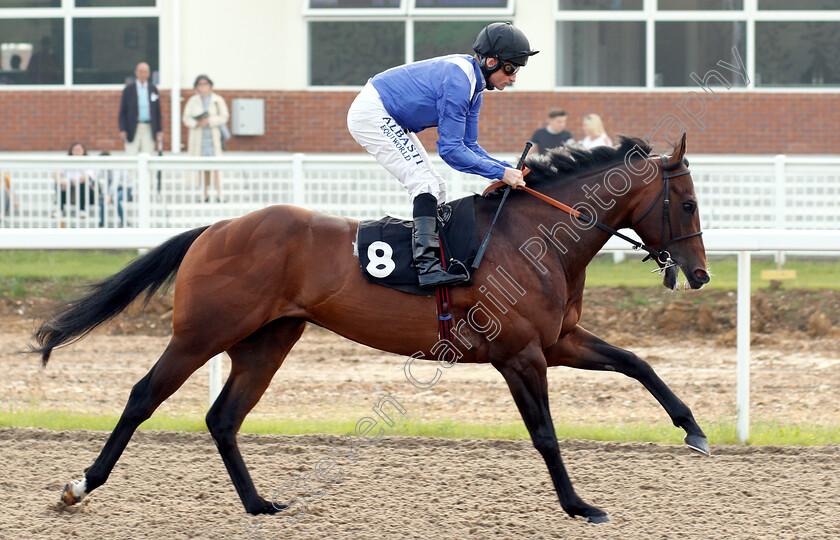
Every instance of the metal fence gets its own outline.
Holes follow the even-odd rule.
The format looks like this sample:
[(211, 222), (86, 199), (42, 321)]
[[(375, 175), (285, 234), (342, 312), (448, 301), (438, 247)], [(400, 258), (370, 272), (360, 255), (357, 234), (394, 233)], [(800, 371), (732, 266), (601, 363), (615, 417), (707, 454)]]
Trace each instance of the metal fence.
[[(275, 204), (293, 204), (320, 211), (360, 219), (378, 218), (387, 213), (410, 215), (409, 197), (400, 185), (368, 155), (279, 155), (229, 154), (219, 158), (194, 158), (178, 156), (114, 156), (104, 157), (38, 156), (17, 154), (0, 156), (0, 176), (8, 174), (12, 191), (0, 189), (0, 226), (17, 228), (192, 227), (238, 216)], [(840, 157), (732, 156), (692, 156), (691, 167), (701, 207), (701, 223), (704, 229), (809, 229), (840, 230)], [(450, 200), (483, 190), (489, 183), (482, 178), (457, 172), (436, 159), (436, 168), (447, 181)], [(215, 184), (217, 175), (221, 189), (217, 191)]]

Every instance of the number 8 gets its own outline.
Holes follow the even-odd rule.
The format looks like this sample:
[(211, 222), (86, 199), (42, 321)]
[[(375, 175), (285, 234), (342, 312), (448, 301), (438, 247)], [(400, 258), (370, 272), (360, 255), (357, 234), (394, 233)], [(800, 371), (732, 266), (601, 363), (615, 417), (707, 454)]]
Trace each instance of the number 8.
[[(392, 259), (393, 253), (393, 249), (388, 243), (381, 241), (375, 241), (368, 246), (367, 254), (370, 261), (366, 268), (367, 272), (374, 277), (379, 278), (385, 278), (393, 272), (396, 266)], [(382, 252), (382, 256), (377, 255), (378, 250)]]

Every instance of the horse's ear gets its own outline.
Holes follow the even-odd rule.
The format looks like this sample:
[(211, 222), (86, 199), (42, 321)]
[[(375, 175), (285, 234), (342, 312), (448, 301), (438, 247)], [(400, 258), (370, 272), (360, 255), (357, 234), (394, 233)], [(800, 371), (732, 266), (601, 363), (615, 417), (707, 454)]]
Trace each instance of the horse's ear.
[(682, 163), (686, 152), (686, 134), (685, 131), (682, 135), (680, 140), (675, 147), (674, 152), (668, 157), (667, 162), (667, 167), (673, 167), (677, 166)]

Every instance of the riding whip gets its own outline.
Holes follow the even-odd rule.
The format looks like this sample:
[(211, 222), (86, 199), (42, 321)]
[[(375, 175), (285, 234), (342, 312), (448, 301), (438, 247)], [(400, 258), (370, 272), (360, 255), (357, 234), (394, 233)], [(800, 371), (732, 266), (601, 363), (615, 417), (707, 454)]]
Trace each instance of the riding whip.
[[(509, 184), (505, 190), (494, 217), (480, 245), (470, 269), (474, 270), (477, 269), (482, 259), (488, 245), (492, 231), (502, 208), (511, 190), (511, 186)], [(517, 169), (522, 169), (525, 157), (527, 156), (533, 144), (531, 141), (526, 141), (525, 148), (521, 155), (517, 164)]]

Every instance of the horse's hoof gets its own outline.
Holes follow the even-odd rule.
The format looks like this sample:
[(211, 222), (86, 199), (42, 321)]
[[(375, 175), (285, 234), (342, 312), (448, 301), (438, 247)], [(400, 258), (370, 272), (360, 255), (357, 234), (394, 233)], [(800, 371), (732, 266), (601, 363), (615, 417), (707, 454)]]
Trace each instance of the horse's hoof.
[(260, 505), (252, 509), (248, 509), (247, 513), (254, 515), (267, 514), (274, 514), (280, 511), (284, 510), (289, 507), (281, 504), (275, 505), (268, 501), (265, 500), (264, 499)]
[(82, 479), (78, 480), (74, 480), (66, 484), (62, 492), (61, 497), (62, 502), (68, 506), (71, 506), (79, 502), (87, 495), (86, 488), (86, 479)]
[(704, 436), (690, 434), (685, 437), (684, 441), (689, 448), (699, 453), (703, 454), (707, 456), (711, 456), (711, 452), (710, 447), (707, 440)]
[(597, 524), (602, 523), (606, 523), (610, 521), (610, 519), (607, 513), (597, 508), (593, 508), (594, 512), (590, 515), (584, 516), (587, 522)]

